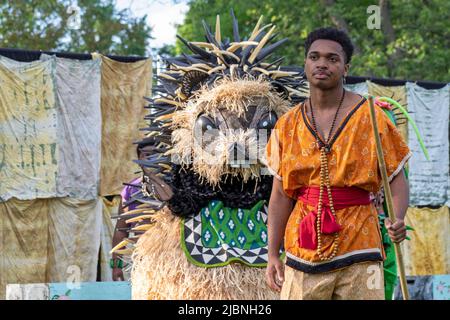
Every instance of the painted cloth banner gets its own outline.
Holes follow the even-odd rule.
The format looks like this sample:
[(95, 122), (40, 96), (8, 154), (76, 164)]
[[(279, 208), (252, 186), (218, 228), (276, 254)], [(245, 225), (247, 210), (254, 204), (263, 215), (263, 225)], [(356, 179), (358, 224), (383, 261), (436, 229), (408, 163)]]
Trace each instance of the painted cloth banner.
[(95, 200), (86, 201), (67, 198), (62, 198), (27, 200), (19, 200), (14, 198), (0, 204), (0, 299), (4, 299), (6, 283), (34, 283), (57, 282), (96, 281), (102, 222), (102, 200), (99, 198)]
[(408, 231), (408, 235), (411, 239), (410, 241), (406, 240), (402, 242), (402, 247), (405, 266), (405, 271), (407, 275), (425, 275), (450, 274), (450, 222), (449, 209), (446, 205), (438, 209), (420, 208), (409, 208), (406, 216), (405, 223), (415, 229), (415, 231)]
[(120, 200), (120, 196), (114, 196), (111, 201), (103, 197), (102, 225), (101, 234), (100, 261), (100, 271), (101, 281), (112, 281), (112, 270), (110, 266), (110, 260), (112, 256), (110, 252), (112, 248), (112, 240), (113, 238), (116, 220), (111, 219), (112, 216), (117, 216), (119, 207)]
[(29, 63), (17, 62), (1, 56), (0, 61), (0, 201), (5, 201), (13, 197), (24, 200), (39, 198), (48, 198), (56, 196), (56, 178), (59, 158), (57, 144), (57, 113), (55, 101), (54, 79), (55, 61), (37, 61)]
[(97, 198), (100, 173), (101, 127), (100, 91), (101, 82), (101, 75), (100, 70), (101, 60), (81, 60), (58, 58), (42, 54), (41, 60), (56, 59), (56, 94), (58, 130), (58, 148), (59, 158), (56, 184), (58, 197), (68, 196), (79, 199), (89, 200)]
[(46, 282), (46, 272), (48, 252), (48, 209), (49, 199), (25, 200), (11, 199), (6, 202), (0, 202), (0, 299), (4, 299), (5, 295), (6, 285), (10, 283), (39, 283)]
[(411, 125), (409, 125), (409, 139), (408, 144), (413, 154), (409, 164), (410, 172), (409, 176), (410, 186), (410, 205), (415, 206), (423, 205), (428, 206), (450, 204), (449, 193), (450, 186), (449, 169), (449, 87), (448, 85), (441, 89), (427, 90), (415, 84), (406, 83), (407, 92), (408, 108), (414, 120), (423, 139), (430, 156), (430, 161), (427, 160), (420, 147), (419, 143)]
[(79, 281), (83, 282), (96, 281), (102, 223), (102, 200), (99, 196), (96, 200), (79, 200), (68, 198), (57, 198), (49, 200), (48, 211), (49, 227), (48, 232), (49, 236), (48, 241), (48, 258), (46, 282), (74, 282)]
[[(407, 110), (406, 86), (385, 86), (379, 85), (369, 81), (368, 84), (368, 90), (370, 95), (377, 96), (389, 97), (398, 102), (401, 106)], [(404, 123), (398, 123), (397, 127), (405, 141), (408, 141), (408, 126), (405, 118)], [(396, 114), (400, 111), (394, 111)]]
[[(144, 96), (151, 96), (151, 88), (152, 66), (150, 59), (129, 63), (118, 62), (101, 55), (102, 64), (101, 71), (102, 83), (101, 94), (102, 128), (101, 167), (100, 182), (100, 195), (119, 195), (123, 187), (122, 183), (129, 181), (135, 176), (134, 172), (139, 171), (138, 167), (132, 160), (137, 159), (135, 142), (144, 137), (138, 129), (144, 127), (145, 123), (143, 119), (146, 113)], [(93, 54), (96, 58), (100, 56)]]

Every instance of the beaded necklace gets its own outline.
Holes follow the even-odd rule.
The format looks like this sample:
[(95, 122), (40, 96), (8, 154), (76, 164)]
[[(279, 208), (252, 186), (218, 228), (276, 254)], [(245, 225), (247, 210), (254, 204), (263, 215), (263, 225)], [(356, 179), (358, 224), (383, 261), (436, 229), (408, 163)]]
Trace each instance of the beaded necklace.
[(334, 208), (329, 175), (327, 154), (331, 152), (331, 147), (330, 142), (337, 117), (345, 96), (345, 89), (343, 89), (342, 96), (331, 126), (328, 136), (323, 142), (320, 137), (317, 128), (313, 111), (313, 106), (310, 97), (309, 101), (311, 112), (312, 124), (320, 150), (320, 182), (319, 197), (316, 223), (317, 243), (317, 252), (321, 261), (327, 261), (332, 259), (336, 256), (339, 246), (339, 232), (334, 233), (333, 246), (333, 250), (331, 255), (327, 257), (324, 256), (322, 250), (321, 227), (321, 218), (323, 206), (323, 193), (324, 185), (327, 189), (327, 194), (328, 196), (330, 209), (337, 222), (336, 212)]

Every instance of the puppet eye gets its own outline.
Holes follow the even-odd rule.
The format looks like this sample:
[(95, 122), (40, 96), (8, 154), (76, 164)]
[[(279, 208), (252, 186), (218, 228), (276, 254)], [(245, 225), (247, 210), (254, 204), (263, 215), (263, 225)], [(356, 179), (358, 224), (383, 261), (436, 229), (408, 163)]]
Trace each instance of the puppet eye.
[(260, 118), (258, 125), (257, 124), (258, 129), (273, 129), (278, 119), (276, 113), (272, 111), (271, 111)]
[(217, 129), (217, 127), (214, 121), (209, 117), (205, 115), (201, 115), (197, 118), (196, 123), (196, 127), (201, 128), (202, 132), (205, 132), (209, 130)]

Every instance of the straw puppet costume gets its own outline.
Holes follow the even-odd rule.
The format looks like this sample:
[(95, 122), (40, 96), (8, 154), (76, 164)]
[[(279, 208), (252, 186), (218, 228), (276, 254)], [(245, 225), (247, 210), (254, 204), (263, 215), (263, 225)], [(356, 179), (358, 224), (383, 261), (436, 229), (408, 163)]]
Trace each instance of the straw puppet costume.
[(261, 26), (259, 21), (248, 39), (242, 40), (239, 34), (237, 22), (233, 14), (233, 40), (222, 39), (219, 16), (214, 35), (205, 23), (206, 42), (189, 42), (179, 38), (194, 54), (167, 59), (167, 70), (159, 75), (158, 84), (148, 107), (150, 111), (147, 138), (155, 139), (160, 144), (145, 160), (135, 161), (146, 169), (140, 192), (133, 195), (127, 204), (138, 203), (137, 209), (129, 211), (122, 217), (132, 222), (150, 218), (152, 223), (136, 227), (133, 231), (147, 230), (138, 240), (133, 236), (112, 249), (123, 255), (133, 250), (132, 293), (133, 299), (275, 299), (278, 295), (267, 287), (264, 275), (267, 258), (267, 202), (270, 196), (273, 177), (266, 170), (264, 155), (270, 131), (280, 117), (307, 95), (307, 84), (300, 72), (284, 69), (280, 66), (282, 59), (268, 59), (286, 39), (272, 43), (275, 26)]

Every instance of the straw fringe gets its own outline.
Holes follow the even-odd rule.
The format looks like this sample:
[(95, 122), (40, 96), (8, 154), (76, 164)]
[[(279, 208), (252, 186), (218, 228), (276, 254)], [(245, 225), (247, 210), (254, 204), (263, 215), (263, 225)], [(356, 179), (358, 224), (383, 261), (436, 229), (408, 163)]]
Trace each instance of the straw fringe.
[(216, 299), (225, 300), (244, 299), (255, 300), (278, 299), (278, 294), (270, 290), (265, 282), (265, 269), (249, 267), (236, 263), (223, 267), (215, 268), (203, 268), (195, 266), (188, 261), (180, 245), (180, 220), (172, 215), (166, 208), (153, 217), (156, 221), (153, 228), (144, 234), (139, 240), (133, 255), (133, 267), (131, 275), (132, 289), (132, 299), (181, 299), (185, 300), (198, 299)]
[(250, 104), (254, 103), (255, 99), (260, 98), (267, 98), (267, 106), (270, 110), (274, 110), (279, 115), (283, 114), (289, 110), (289, 102), (279, 96), (279, 94), (273, 91), (270, 82), (262, 78), (254, 79), (248, 77), (240, 79), (233, 79), (226, 77), (216, 81), (214, 88), (204, 86), (196, 92), (193, 99), (188, 103), (197, 105), (198, 114), (202, 112), (210, 114), (226, 106), (226, 108), (232, 112), (236, 112), (238, 116), (242, 116)]

